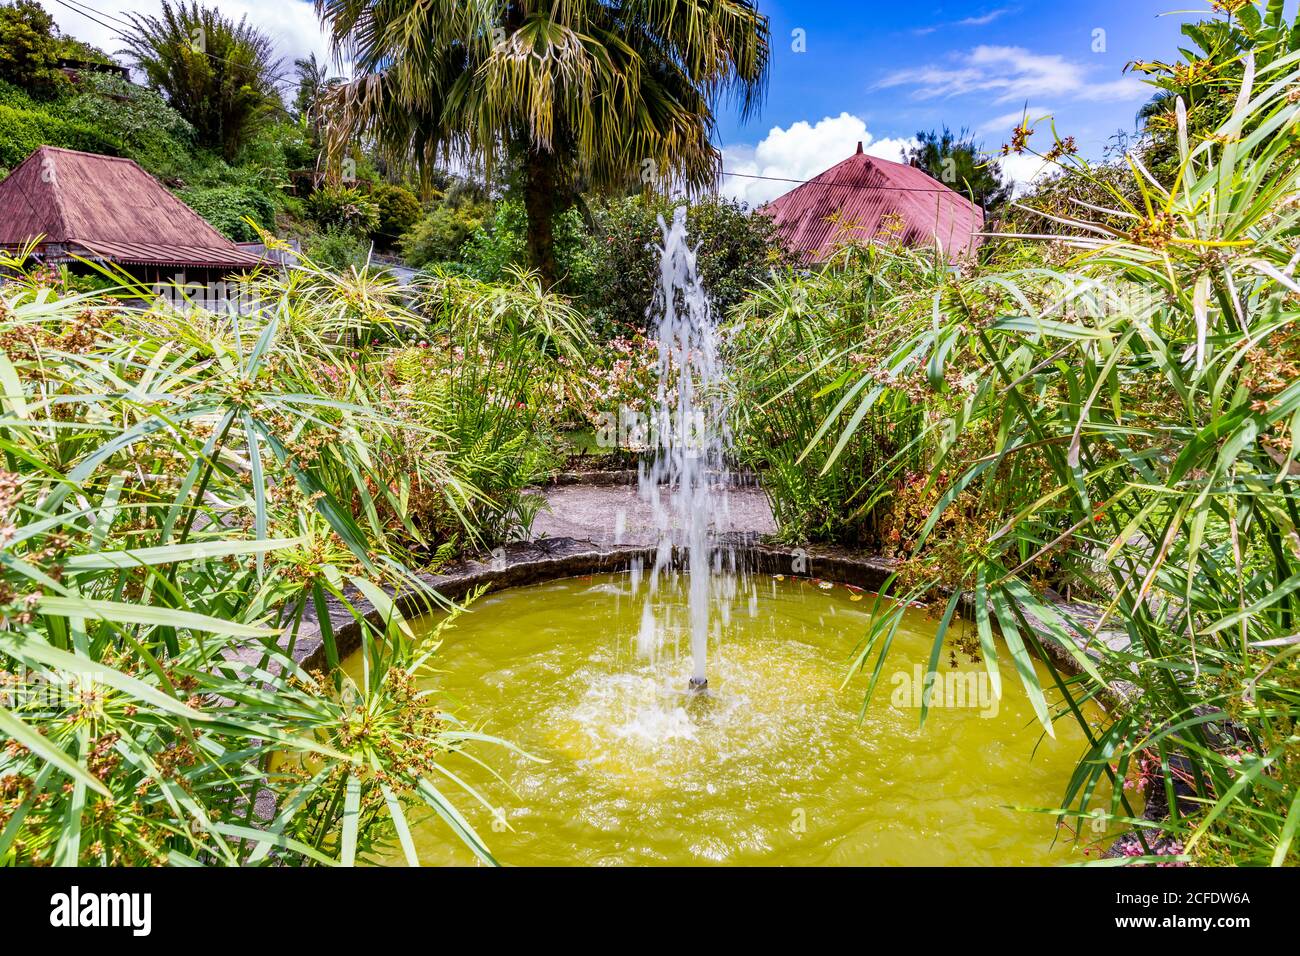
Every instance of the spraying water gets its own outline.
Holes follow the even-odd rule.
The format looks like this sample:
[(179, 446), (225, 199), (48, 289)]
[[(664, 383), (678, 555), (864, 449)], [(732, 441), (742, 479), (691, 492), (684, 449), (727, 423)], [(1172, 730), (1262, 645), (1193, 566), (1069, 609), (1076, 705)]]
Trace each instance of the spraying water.
[(671, 226), (659, 219), (663, 240), (659, 280), (650, 314), (657, 317), (658, 373), (654, 450), (650, 461), (641, 463), (639, 488), (642, 498), (651, 505), (658, 534), (658, 546), (638, 643), (641, 652), (651, 656), (658, 650), (653, 603), (660, 579), (672, 569), (675, 555), (687, 559), (693, 690), (702, 690), (707, 684), (706, 662), (712, 592), (721, 577), (722, 554), (715, 544), (713, 528), (722, 527), (728, 510), (726, 456), (731, 442), (722, 395), (723, 371), (718, 357), (717, 326), (697, 273), (696, 252), (687, 242), (685, 206), (675, 209)]

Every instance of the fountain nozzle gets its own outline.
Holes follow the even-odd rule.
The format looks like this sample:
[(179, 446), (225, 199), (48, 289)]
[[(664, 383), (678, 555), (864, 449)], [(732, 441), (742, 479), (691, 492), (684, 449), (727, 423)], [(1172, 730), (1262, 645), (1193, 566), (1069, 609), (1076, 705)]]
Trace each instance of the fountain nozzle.
[(693, 693), (701, 693), (707, 690), (708, 682), (706, 678), (691, 677), (689, 681), (688, 686), (688, 690)]

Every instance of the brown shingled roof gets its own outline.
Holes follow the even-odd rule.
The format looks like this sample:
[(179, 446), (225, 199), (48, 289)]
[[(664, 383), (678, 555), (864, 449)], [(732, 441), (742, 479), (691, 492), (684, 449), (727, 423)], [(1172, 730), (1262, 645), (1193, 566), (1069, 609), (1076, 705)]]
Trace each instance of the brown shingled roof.
[(822, 261), (847, 240), (872, 240), (882, 233), (882, 221), (893, 213), (900, 228), (896, 235), (908, 245), (932, 245), (937, 241), (955, 259), (978, 245), (984, 222), (983, 212), (978, 206), (918, 168), (865, 155), (859, 143), (858, 153), (759, 209), (772, 218), (787, 248), (809, 261)]
[(53, 259), (58, 246), (61, 253), (128, 264), (249, 270), (260, 262), (259, 257), (238, 248), (132, 160), (43, 146), (22, 162), (0, 185), (0, 247), (15, 249), (43, 236), (42, 245)]

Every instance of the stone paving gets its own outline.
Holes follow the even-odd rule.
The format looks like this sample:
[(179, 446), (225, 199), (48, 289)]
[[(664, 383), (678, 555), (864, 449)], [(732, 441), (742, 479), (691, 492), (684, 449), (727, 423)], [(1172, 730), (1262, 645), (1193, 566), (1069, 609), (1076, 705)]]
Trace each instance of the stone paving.
[[(547, 488), (544, 492), (548, 507), (537, 515), (530, 540), (571, 539), (588, 543), (602, 548), (616, 545), (654, 546), (658, 539), (651, 506), (640, 499), (636, 485), (570, 485)], [(762, 490), (753, 486), (741, 486), (729, 490), (727, 513), (713, 530), (719, 535), (744, 537), (756, 539), (777, 530), (767, 498)]]

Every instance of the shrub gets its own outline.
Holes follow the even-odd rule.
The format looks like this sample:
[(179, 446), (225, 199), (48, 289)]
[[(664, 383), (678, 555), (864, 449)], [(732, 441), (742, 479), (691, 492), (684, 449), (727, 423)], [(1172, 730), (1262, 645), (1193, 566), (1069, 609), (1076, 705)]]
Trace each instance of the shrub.
[(478, 230), (471, 235), (461, 248), (460, 257), (468, 273), (481, 281), (490, 282), (502, 276), (508, 267), (521, 265), (527, 260), (527, 216), (522, 203), (516, 200), (506, 200), (496, 204), (492, 217)]
[[(471, 235), (461, 248), (459, 257), (468, 273), (483, 282), (503, 281), (512, 269), (523, 268), (527, 262), (527, 216), (522, 202), (513, 197), (497, 203), (491, 220)], [(590, 263), (590, 239), (580, 214), (577, 209), (569, 209), (557, 218), (554, 231), (558, 285), (559, 290), (571, 295), (590, 287), (593, 281)]]
[(133, 159), (150, 172), (162, 178), (174, 178), (186, 172), (191, 165), (195, 139), (194, 128), (156, 92), (136, 86), (114, 75), (87, 73), (79, 78), (76, 94), (62, 108), (67, 118), (97, 129), (121, 142), (123, 155)]
[(525, 534), (544, 499), (523, 493), (558, 464), (547, 442), (570, 388), (580, 388), (581, 345), (587, 344), (581, 317), (563, 297), (544, 289), (537, 276), (511, 267), (500, 283), (490, 284), (438, 270), (421, 285), (423, 313), (430, 318), (424, 346), (395, 352), (385, 371), (385, 380), (394, 384), (394, 407), (408, 408), (427, 428), (426, 434), (411, 434), (411, 473), (415, 476), (421, 460), (443, 455), (483, 496), (451, 507), (444, 495), (429, 495), (416, 484), (409, 498), (410, 518), (431, 537), (443, 537), (462, 523), (478, 544), (491, 545)]
[(0, 105), (12, 107), (25, 110), (29, 110), (48, 107), (39, 105), (27, 91), (13, 84), (0, 79)]
[(328, 269), (339, 272), (364, 266), (369, 256), (370, 248), (369, 241), (353, 232), (335, 228), (305, 240), (304, 250), (316, 263)]
[[(807, 402), (829, 405), (798, 453), (808, 476), (852, 469), (851, 442), (867, 437), (899, 438), (891, 402), (916, 409), (917, 439), (851, 484), (889, 502), (884, 538), (899, 562), (852, 666), (879, 677), (909, 601), (933, 601), (943, 612), (932, 652), (974, 648), (992, 680), (1019, 680), (1044, 730), (1067, 714), (1079, 721), (1090, 742), (1058, 806), (1063, 823), (1078, 832), (1089, 818), (1137, 827), (1121, 851), (1130, 861), (1282, 866), (1300, 858), (1295, 835), (1300, 820), (1296, 635), (1300, 508), (1295, 463), (1300, 453), (1300, 308), (1294, 278), (1300, 175), (1294, 152), (1296, 62), (1284, 56), (1244, 73), (1225, 122), (1204, 137), (1178, 136), (1174, 189), (1134, 162), (1126, 185), (1104, 188), (1119, 174), (1076, 159), (1060, 138), (1051, 147), (1066, 174), (1052, 192), (1062, 199), (1103, 187), (1107, 206), (1075, 206), (1072, 242), (1035, 242), (1040, 257), (1013, 267), (945, 269), (889, 286), (841, 286), (841, 271), (831, 268), (807, 280), (813, 288), (758, 307), (744, 333), (760, 343), (777, 335), (787, 346), (760, 350), (764, 358), (789, 355), (778, 371), (756, 363), (744, 373), (761, 383), (787, 378), (792, 386), (749, 420), (759, 426)], [(1121, 688), (1102, 725), (1088, 724), (1079, 703)], [(789, 379), (824, 356), (849, 360), (838, 374)], [(1151, 815), (1137, 819), (1132, 791), (1147, 799)], [(870, 677), (864, 707), (881, 694)], [(1269, 4), (1269, 17), (1280, 24), (1281, 4)], [(857, 314), (865, 326), (837, 324)]]
[(238, 242), (257, 241), (258, 235), (255, 229), (244, 218), (250, 218), (264, 229), (272, 230), (275, 222), (275, 205), (265, 193), (246, 185), (185, 189), (179, 194), (182, 199), (226, 237)]
[[(597, 210), (588, 255), (592, 270), (585, 286), (577, 291), (599, 330), (608, 331), (644, 329), (646, 309), (650, 304), (657, 279), (658, 259), (653, 247), (662, 242), (657, 218), (670, 213), (674, 203), (668, 200), (636, 197), (609, 202)], [(692, 242), (699, 244), (698, 263), (700, 277), (717, 311), (723, 316), (773, 269), (787, 263), (770, 218), (749, 212), (738, 202), (722, 198), (708, 198), (691, 204), (688, 216), (688, 233)]]
[(413, 267), (420, 268), (431, 264), (452, 262), (459, 259), (463, 247), (468, 238), (481, 229), (491, 210), (490, 204), (469, 200), (462, 202), (445, 201), (436, 205), (401, 238), (401, 249), (406, 262)]
[(240, 151), (235, 164), (237, 169), (257, 175), (262, 189), (269, 192), (273, 190), (278, 199), (290, 182), (289, 172), (301, 165), (300, 161), (304, 155), (314, 156), (312, 149), (306, 141), (305, 133), (298, 124), (286, 121), (269, 123), (259, 131), (258, 135), (248, 141)]
[(368, 197), (357, 189), (349, 187), (326, 187), (311, 194), (306, 201), (307, 209), (314, 222), (324, 230), (341, 230), (369, 236), (379, 225), (379, 207)]
[(421, 208), (419, 200), (413, 192), (399, 185), (382, 183), (373, 188), (369, 195), (370, 200), (376, 205), (378, 212), (378, 224), (371, 234), (377, 243), (387, 248), (395, 248), (402, 237), (421, 217)]
[[(447, 801), (451, 795), (477, 796), (443, 775), (480, 750), (446, 706), (419, 689), (428, 654), (400, 612), (377, 624), (353, 611), (367, 676), (307, 674), (288, 649), (300, 642), (304, 608), (399, 591), (431, 610), (437, 596), (417, 577), (377, 510), (401, 530), (411, 472), (396, 467), (412, 444), (382, 388), (386, 354), (356, 348), (350, 332), (366, 326), (419, 327), (376, 277), (333, 278), (307, 265), (289, 275), (268, 274), (256, 290), (278, 322), (198, 311), (179, 314), (161, 304), (140, 310), (98, 297), (64, 297), (37, 275), (0, 285), (0, 324), (8, 389), (3, 408), (5, 463), (0, 469), (0, 519), (7, 531), (0, 585), (0, 689), (0, 865), (351, 865), (396, 842), (412, 809), (436, 810), (485, 862), (493, 862), (480, 838)], [(466, 487), (437, 456), (418, 461), (421, 486), (457, 493)], [(332, 630), (322, 629), (326, 661), (339, 659)], [(362, 319), (344, 305), (362, 299), (371, 310)], [(275, 818), (253, 815), (261, 799)], [(356, 733), (358, 714), (374, 733)], [(431, 558), (446, 550), (426, 542)]]
[(40, 109), (26, 110), (0, 104), (0, 166), (14, 167), (42, 145), (47, 145), (114, 156), (122, 154), (122, 143), (97, 128), (81, 122), (65, 119)]
[(841, 382), (858, 374), (866, 361), (881, 360), (916, 323), (907, 306), (933, 292), (948, 270), (931, 250), (883, 244), (844, 248), (821, 272), (809, 273), (786, 270), (769, 278), (734, 310), (727, 334), (736, 398), (736, 451), (741, 461), (761, 474), (783, 540), (794, 543), (817, 541), (883, 548), (881, 494), (904, 469), (922, 467), (921, 449), (899, 455), (917, 435), (919, 405), (902, 389), (867, 405), (857, 428), (841, 448), (817, 440), (826, 430), (825, 422), (859, 410), (857, 405), (842, 406)]

